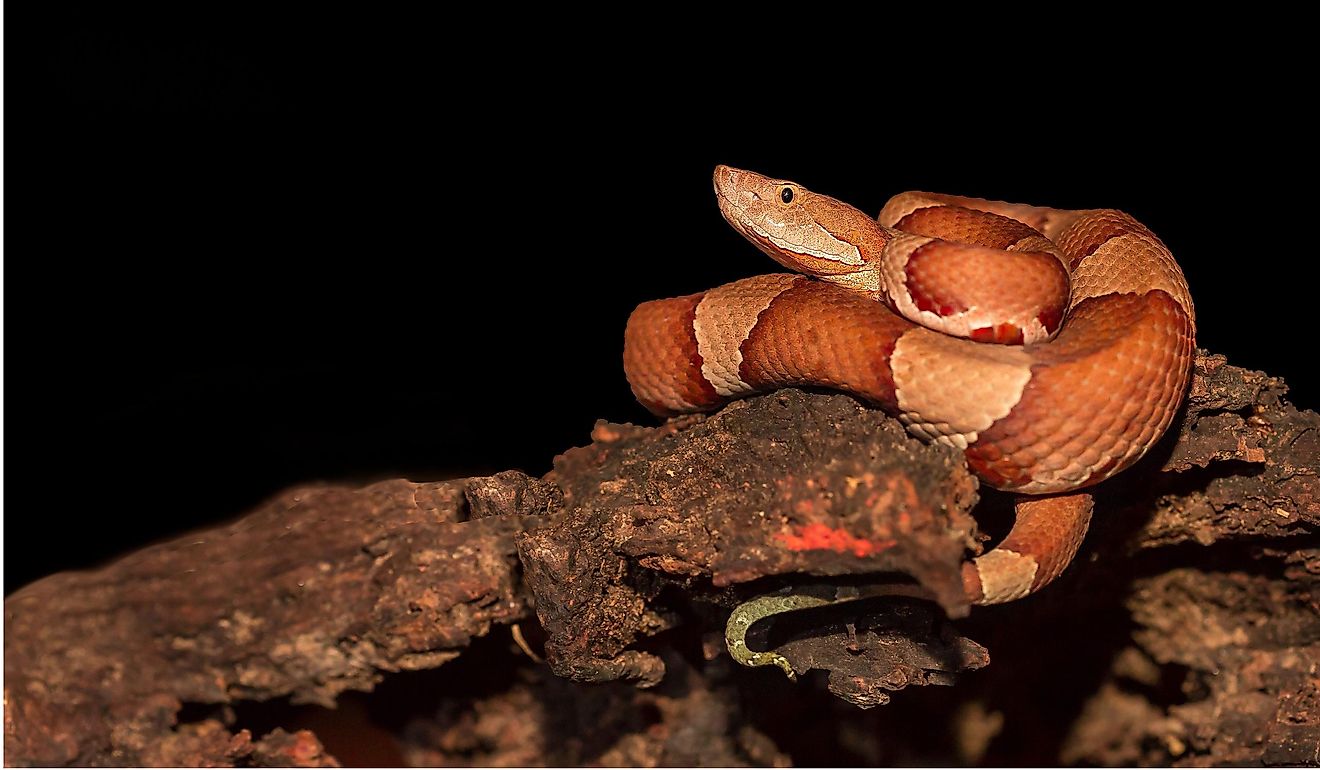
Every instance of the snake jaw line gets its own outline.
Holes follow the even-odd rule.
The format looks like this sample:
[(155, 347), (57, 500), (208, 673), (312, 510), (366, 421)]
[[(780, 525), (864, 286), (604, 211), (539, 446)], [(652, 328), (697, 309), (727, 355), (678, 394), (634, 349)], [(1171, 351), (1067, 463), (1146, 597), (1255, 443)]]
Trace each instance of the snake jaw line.
[(754, 173), (721, 166), (715, 170), (714, 184), (721, 213), (730, 224), (768, 255), (784, 266), (810, 275), (830, 279), (864, 270), (872, 261), (859, 245), (878, 235), (882, 241), (885, 236), (877, 223), (858, 209), (785, 180), (776, 180)]

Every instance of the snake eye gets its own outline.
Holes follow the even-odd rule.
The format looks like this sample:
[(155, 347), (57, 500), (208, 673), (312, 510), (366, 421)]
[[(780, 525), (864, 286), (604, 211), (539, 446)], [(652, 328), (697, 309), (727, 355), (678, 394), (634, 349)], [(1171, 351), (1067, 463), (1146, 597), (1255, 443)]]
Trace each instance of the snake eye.
[(783, 203), (787, 204), (792, 202), (794, 195), (792, 188), (786, 186), (781, 190), (780, 197)]

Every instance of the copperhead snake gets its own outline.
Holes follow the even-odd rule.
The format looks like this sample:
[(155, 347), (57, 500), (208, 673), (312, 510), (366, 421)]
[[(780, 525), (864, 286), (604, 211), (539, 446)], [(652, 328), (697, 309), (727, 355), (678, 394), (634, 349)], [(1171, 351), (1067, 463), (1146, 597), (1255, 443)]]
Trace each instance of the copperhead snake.
[(1074, 557), (1089, 525), (1093, 501), (1083, 489), (1126, 469), (1146, 453), (1169, 426), (1189, 384), (1195, 331), (1194, 310), (1183, 274), (1170, 252), (1150, 230), (1129, 215), (1111, 209), (1063, 210), (912, 191), (892, 197), (875, 220), (854, 207), (790, 182), (720, 165), (713, 176), (720, 212), (733, 227), (780, 264), (798, 272), (757, 275), (689, 296), (643, 303), (632, 312), (625, 331), (624, 368), (633, 392), (657, 416), (712, 410), (732, 399), (788, 386), (821, 386), (845, 391), (896, 416), (913, 436), (962, 449), (970, 468), (989, 486), (1019, 493), (1014, 528), (997, 547), (963, 565), (964, 590), (972, 604), (993, 604), (1021, 598), (1054, 580)]

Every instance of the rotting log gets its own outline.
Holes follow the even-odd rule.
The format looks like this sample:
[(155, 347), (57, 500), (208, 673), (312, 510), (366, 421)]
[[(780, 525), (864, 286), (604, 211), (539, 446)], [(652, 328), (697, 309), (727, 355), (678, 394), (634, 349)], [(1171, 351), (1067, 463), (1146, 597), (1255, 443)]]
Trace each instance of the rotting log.
[[(233, 709), (278, 699), (326, 706), (394, 679), (506, 660), (484, 689), (434, 697), (393, 731), (397, 748), (413, 764), (724, 764), (845, 763), (1318, 764), (1320, 743), (1320, 416), (1291, 406), (1282, 381), (1201, 354), (1187, 406), (1169, 437), (1135, 468), (1097, 488), (1097, 516), (1077, 564), (1038, 597), (969, 613), (959, 591), (958, 565), (983, 543), (971, 508), (987, 531), (1001, 530), (1005, 496), (978, 489), (957, 453), (911, 440), (895, 422), (843, 395), (782, 391), (653, 428), (598, 423), (591, 445), (567, 451), (542, 480), (516, 472), (445, 482), (388, 481), (362, 488), (319, 486), (290, 490), (234, 523), (135, 552), (98, 571), (52, 575), (17, 592), (5, 602), (5, 760), (7, 764), (334, 764), (313, 732), (276, 730), (254, 739)], [(884, 596), (770, 617), (748, 631), (749, 642), (782, 654), (803, 679), (793, 685), (776, 669), (742, 669), (724, 652), (724, 623), (747, 600), (786, 591), (834, 591), (834, 597), (865, 596), (892, 586), (914, 587), (933, 601)], [(880, 710), (898, 689), (926, 683), (957, 686), (912, 690)], [(515, 651), (512, 628), (520, 644), (546, 665)]]

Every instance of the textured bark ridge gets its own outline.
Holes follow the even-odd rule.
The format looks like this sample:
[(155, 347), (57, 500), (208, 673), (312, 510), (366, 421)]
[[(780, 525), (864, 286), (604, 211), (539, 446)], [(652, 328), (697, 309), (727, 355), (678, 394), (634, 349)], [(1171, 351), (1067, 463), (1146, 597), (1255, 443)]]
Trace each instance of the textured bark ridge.
[[(814, 764), (1320, 764), (1320, 415), (1291, 407), (1282, 381), (1201, 355), (1189, 404), (1170, 435), (1137, 467), (1097, 488), (1096, 519), (1076, 565), (1038, 597), (969, 613), (960, 592), (959, 563), (972, 553), (1006, 530), (1007, 497), (978, 489), (958, 453), (913, 441), (892, 421), (842, 395), (782, 391), (653, 428), (598, 423), (590, 445), (563, 453), (543, 480), (515, 472), (439, 483), (385, 482), (362, 488), (324, 486), (290, 490), (234, 523), (139, 551), (95, 572), (54, 574), (17, 592), (5, 602), (5, 760), (7, 764), (333, 765), (340, 762), (497, 765)], [(780, 656), (786, 670), (737, 666), (725, 648), (726, 621), (745, 616), (748, 649)], [(772, 614), (751, 609), (810, 596), (813, 608)]]

